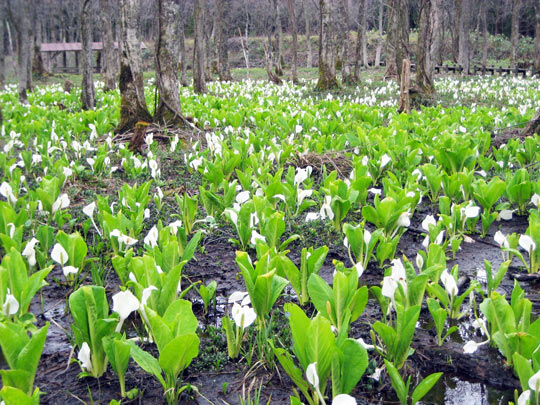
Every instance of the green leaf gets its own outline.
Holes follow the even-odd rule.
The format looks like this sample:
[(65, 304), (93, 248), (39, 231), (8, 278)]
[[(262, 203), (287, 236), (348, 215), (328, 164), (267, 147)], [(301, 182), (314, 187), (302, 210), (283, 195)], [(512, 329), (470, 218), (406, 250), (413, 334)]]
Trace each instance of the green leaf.
[(408, 391), (406, 386), (397, 369), (390, 361), (384, 360), (392, 385), (402, 405), (406, 405), (408, 397)]
[(369, 363), (367, 351), (359, 342), (353, 339), (346, 339), (340, 346), (343, 356), (341, 363), (341, 381), (342, 393), (350, 394), (360, 380), (366, 369)]
[(163, 378), (161, 368), (157, 359), (155, 359), (152, 355), (138, 347), (134, 342), (128, 341), (130, 345), (130, 351), (131, 355), (134, 360), (143, 370), (152, 375), (156, 377), (163, 387), (166, 388), (166, 384)]
[(163, 370), (167, 375), (177, 377), (181, 371), (185, 369), (198, 354), (200, 340), (195, 333), (189, 333), (191, 334), (182, 335), (175, 338), (166, 345), (160, 353), (159, 360), (159, 364)]
[(414, 390), (411, 397), (412, 401), (412, 405), (414, 405), (424, 397), (432, 388), (437, 382), (443, 374), (441, 371), (437, 373), (433, 373), (428, 376), (421, 382), (417, 386)]

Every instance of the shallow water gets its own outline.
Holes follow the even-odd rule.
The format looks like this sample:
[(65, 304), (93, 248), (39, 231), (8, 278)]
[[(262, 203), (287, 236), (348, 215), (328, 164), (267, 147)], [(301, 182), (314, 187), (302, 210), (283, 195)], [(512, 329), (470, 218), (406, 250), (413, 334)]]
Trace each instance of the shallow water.
[(454, 376), (443, 375), (433, 389), (429, 392), (421, 403), (427, 405), (435, 404), (456, 405), (501, 405), (506, 404), (513, 399), (514, 395), (512, 390), (500, 391), (484, 384), (471, 382), (462, 380)]

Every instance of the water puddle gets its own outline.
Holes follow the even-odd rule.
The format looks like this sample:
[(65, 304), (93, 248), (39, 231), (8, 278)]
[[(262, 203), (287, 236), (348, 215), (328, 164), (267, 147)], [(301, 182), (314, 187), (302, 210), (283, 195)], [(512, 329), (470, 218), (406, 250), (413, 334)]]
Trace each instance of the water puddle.
[(500, 405), (507, 404), (514, 399), (513, 390), (509, 390), (501, 391), (480, 383), (474, 383), (462, 380), (454, 376), (444, 375), (426, 396), (421, 403), (425, 405), (439, 404), (452, 405)]

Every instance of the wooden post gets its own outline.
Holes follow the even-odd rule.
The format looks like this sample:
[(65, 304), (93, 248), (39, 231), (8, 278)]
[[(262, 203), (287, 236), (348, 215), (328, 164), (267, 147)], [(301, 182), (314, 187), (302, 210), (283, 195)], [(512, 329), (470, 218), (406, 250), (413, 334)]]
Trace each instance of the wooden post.
[(400, 88), (400, 101), (399, 105), (398, 112), (403, 112), (410, 113), (410, 97), (409, 93), (410, 85), (410, 76), (411, 64), (409, 59), (404, 59), (402, 63), (402, 70)]

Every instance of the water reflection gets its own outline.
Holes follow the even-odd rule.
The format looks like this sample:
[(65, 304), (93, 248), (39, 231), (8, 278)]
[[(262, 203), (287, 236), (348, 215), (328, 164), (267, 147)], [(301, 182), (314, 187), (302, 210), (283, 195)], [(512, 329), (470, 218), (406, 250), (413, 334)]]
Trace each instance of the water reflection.
[(436, 404), (455, 405), (501, 405), (506, 404), (513, 399), (513, 390), (500, 391), (480, 383), (473, 383), (461, 380), (457, 377), (447, 376), (441, 378), (433, 389), (424, 399), (422, 403), (426, 405)]

